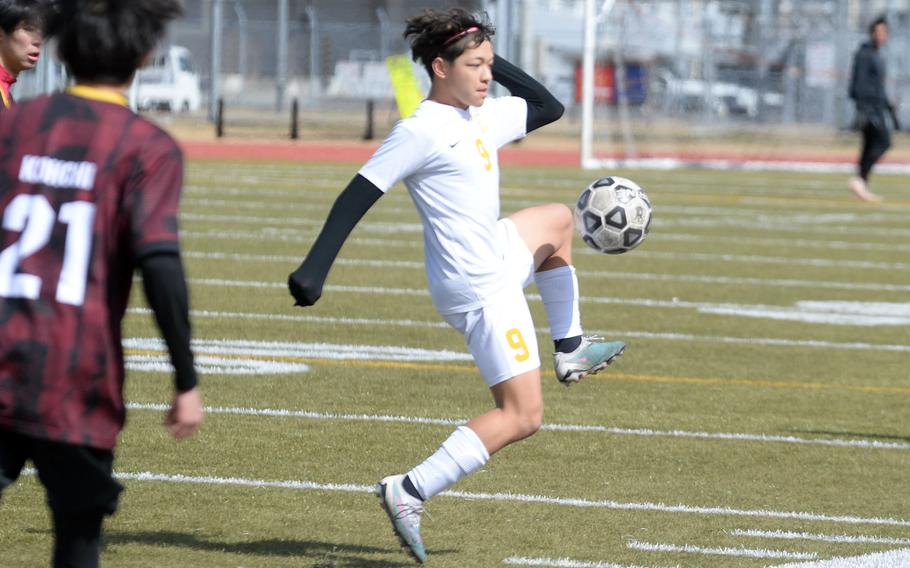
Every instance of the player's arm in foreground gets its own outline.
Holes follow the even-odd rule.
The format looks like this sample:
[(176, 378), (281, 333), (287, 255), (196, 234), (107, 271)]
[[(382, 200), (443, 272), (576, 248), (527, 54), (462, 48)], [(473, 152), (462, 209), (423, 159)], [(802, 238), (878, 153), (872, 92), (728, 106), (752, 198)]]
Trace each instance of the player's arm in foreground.
[(191, 336), (189, 319), (188, 294), (182, 263), (179, 255), (170, 251), (145, 256), (139, 261), (146, 296), (168, 348), (172, 364), (175, 370), (175, 392), (171, 407), (165, 418), (165, 426), (176, 439), (183, 439), (195, 433), (203, 419), (203, 412), (201, 395), (197, 386), (197, 378), (190, 343)]
[(336, 200), (320, 233), (303, 263), (289, 275), (288, 285), (297, 306), (311, 306), (319, 299), (330, 268), (347, 237), (362, 217), (383, 194), (382, 190), (358, 173), (342, 192)]
[(524, 99), (527, 105), (526, 133), (530, 132), (557, 120), (561, 117), (564, 111), (564, 106), (540, 83), (519, 68), (498, 55), (495, 55), (492, 68), (493, 80), (499, 83), (508, 89), (512, 95)]

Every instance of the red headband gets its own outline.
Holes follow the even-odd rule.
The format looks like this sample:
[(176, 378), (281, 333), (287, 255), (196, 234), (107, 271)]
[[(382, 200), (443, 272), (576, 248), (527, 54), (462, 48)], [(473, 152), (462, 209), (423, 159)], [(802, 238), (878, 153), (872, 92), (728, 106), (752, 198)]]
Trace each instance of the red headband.
[(443, 47), (453, 42), (470, 33), (479, 31), (479, 26), (472, 26), (460, 32), (459, 32), (452, 36), (448, 39), (442, 44)]

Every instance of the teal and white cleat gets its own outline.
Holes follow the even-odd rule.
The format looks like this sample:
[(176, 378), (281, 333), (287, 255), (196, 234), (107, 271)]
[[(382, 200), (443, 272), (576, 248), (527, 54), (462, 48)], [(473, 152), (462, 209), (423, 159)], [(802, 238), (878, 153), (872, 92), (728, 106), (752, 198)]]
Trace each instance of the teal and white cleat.
[(423, 502), (407, 493), (402, 486), (404, 475), (387, 476), (379, 482), (376, 489), (383, 509), (391, 520), (394, 531), (398, 538), (402, 547), (416, 560), (420, 563), (424, 563), (426, 559), (426, 553), (420, 533), (421, 516), (424, 510)]
[(621, 341), (605, 341), (599, 337), (583, 337), (580, 345), (571, 353), (554, 352), (554, 367), (558, 381), (568, 386), (581, 380), (588, 375), (593, 375), (604, 369), (623, 353), (626, 345)]

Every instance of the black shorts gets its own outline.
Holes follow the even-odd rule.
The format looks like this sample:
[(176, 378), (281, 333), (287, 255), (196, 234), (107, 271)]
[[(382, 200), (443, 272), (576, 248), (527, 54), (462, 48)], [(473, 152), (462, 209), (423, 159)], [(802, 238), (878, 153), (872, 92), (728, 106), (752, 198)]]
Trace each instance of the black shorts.
[(18, 478), (27, 460), (31, 460), (37, 470), (39, 479), (47, 490), (48, 504), (54, 512), (66, 514), (101, 510), (105, 514), (113, 514), (117, 508), (119, 495), (123, 488), (112, 476), (113, 452), (105, 450), (35, 438), (0, 428), (0, 494)]

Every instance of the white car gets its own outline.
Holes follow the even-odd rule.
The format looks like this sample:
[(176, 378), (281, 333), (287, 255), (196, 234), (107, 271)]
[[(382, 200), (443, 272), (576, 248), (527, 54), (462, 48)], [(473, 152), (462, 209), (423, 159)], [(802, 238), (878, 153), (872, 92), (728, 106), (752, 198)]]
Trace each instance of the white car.
[(201, 93), (199, 77), (191, 65), (189, 49), (179, 46), (171, 46), (165, 51), (154, 55), (147, 65), (138, 71), (135, 82), (135, 103), (139, 110), (154, 109), (175, 112), (186, 112), (197, 111), (201, 106)]

